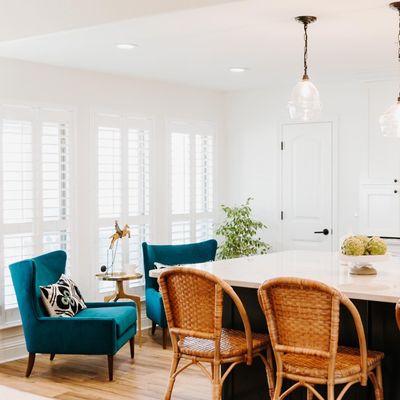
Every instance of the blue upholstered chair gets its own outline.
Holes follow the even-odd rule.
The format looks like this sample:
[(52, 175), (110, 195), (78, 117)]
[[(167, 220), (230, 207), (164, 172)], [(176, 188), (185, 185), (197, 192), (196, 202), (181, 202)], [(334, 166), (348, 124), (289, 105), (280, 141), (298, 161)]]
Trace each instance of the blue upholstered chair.
[(144, 268), (145, 272), (146, 294), (146, 310), (147, 316), (152, 322), (152, 334), (154, 334), (157, 325), (163, 329), (163, 348), (166, 349), (167, 331), (167, 322), (162, 299), (156, 279), (149, 277), (149, 271), (155, 268), (155, 262), (167, 265), (190, 264), (207, 262), (215, 260), (217, 245), (216, 240), (209, 240), (193, 244), (171, 245), (151, 245), (146, 242), (142, 243)]
[(134, 337), (136, 333), (136, 307), (134, 303), (86, 303), (87, 307), (72, 318), (54, 317), (48, 317), (40, 296), (40, 286), (56, 283), (63, 272), (64, 274), (66, 263), (66, 253), (60, 250), (9, 265), (20, 311), (29, 358), (26, 376), (30, 376), (35, 360), (36, 353), (50, 354), (50, 360), (54, 359), (55, 354), (108, 355), (109, 380), (113, 380), (113, 357), (121, 347), (130, 341), (131, 358), (134, 358)]

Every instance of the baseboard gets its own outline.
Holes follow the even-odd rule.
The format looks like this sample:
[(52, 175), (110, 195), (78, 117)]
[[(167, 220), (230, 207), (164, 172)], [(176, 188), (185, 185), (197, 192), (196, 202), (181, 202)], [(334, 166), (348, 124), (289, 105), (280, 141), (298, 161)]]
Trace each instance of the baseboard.
[(26, 357), (27, 355), (26, 347), (23, 333), (22, 328), (20, 326), (0, 331), (0, 363), (3, 363)]

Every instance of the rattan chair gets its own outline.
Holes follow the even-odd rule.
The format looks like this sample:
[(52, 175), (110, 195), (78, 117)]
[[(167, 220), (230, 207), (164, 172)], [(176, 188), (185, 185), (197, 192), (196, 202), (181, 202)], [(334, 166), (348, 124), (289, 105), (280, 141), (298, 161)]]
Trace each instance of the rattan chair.
[[(177, 375), (192, 365), (197, 365), (200, 369), (212, 383), (213, 400), (220, 400), (223, 384), (226, 378), (235, 366), (240, 363), (246, 363), (250, 365), (255, 357), (260, 357), (265, 366), (271, 396), (274, 391), (274, 379), (271, 348), (268, 335), (252, 333), (248, 317), (241, 301), (230, 285), (210, 273), (192, 269), (179, 267), (166, 270), (161, 274), (158, 281), (163, 299), (174, 354), (170, 374), (169, 383), (165, 399), (170, 399)], [(223, 301), (224, 293), (231, 298), (239, 313), (244, 327), (244, 332), (236, 330), (222, 328)], [(221, 364), (230, 364), (222, 375), (221, 371)], [(178, 369), (179, 362), (183, 359), (190, 360)], [(204, 363), (212, 364), (210, 371), (205, 367)]]
[[(318, 282), (293, 278), (277, 278), (263, 283), (258, 292), (260, 304), (266, 316), (272, 347), (275, 355), (276, 365), (276, 385), (273, 400), (283, 399), (299, 387), (303, 386), (307, 388), (307, 399), (311, 400), (315, 396), (321, 400), (325, 400), (315, 388), (316, 384), (327, 385), (327, 400), (335, 400), (334, 388), (339, 384), (344, 385), (336, 400), (341, 400), (352, 385), (358, 383), (365, 387), (369, 376), (373, 385), (376, 399), (383, 400), (381, 361), (384, 357), (383, 353), (367, 350), (365, 336), (361, 318), (354, 304), (345, 296), (335, 289)], [(340, 305), (346, 307), (353, 318), (358, 338), (359, 348), (342, 347), (338, 345), (338, 340), (340, 320)], [(281, 395), (283, 379), (288, 379), (296, 382)]]

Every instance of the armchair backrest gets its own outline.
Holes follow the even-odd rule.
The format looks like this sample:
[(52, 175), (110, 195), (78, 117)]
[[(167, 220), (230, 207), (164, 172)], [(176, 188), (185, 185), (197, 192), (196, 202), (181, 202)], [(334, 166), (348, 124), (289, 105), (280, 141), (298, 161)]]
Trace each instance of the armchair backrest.
[(142, 243), (144, 270), (145, 274), (146, 288), (153, 288), (158, 290), (158, 285), (157, 280), (149, 277), (149, 271), (155, 268), (154, 262), (158, 262), (167, 265), (190, 264), (201, 263), (215, 260), (215, 258), (217, 247), (217, 241), (213, 239), (201, 242), (189, 244), (175, 245), (151, 245), (146, 242)]
[(24, 329), (25, 336), (28, 344), (30, 334), (34, 328), (38, 317), (47, 315), (40, 299), (40, 291), (39, 286), (48, 285), (57, 282), (60, 276), (65, 272), (66, 258), (66, 252), (60, 250), (49, 253), (30, 259), (14, 263), (9, 266)]

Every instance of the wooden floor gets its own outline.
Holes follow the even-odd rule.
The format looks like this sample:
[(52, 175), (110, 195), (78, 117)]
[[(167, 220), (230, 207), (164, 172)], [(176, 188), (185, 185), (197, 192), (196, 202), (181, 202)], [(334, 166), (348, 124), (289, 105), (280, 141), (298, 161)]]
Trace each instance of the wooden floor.
[[(146, 400), (163, 399), (165, 389), (168, 381), (169, 369), (172, 357), (171, 346), (163, 350), (161, 344), (161, 330), (158, 329), (154, 338), (144, 331), (142, 349), (135, 345), (135, 359), (131, 360), (129, 354), (129, 345), (120, 350), (114, 358), (114, 382), (109, 382), (107, 378), (107, 356), (70, 356), (56, 355), (55, 360), (51, 362), (46, 354), (37, 356), (35, 366), (30, 378), (25, 378), (26, 358), (0, 365), (0, 384), (20, 390), (47, 397), (65, 400), (80, 400), (84, 399), (95, 400)], [(173, 399), (180, 400), (199, 400), (211, 398), (211, 390), (210, 383), (197, 367), (191, 367), (177, 377), (173, 395)]]

